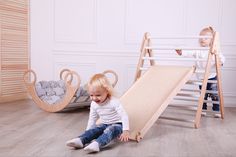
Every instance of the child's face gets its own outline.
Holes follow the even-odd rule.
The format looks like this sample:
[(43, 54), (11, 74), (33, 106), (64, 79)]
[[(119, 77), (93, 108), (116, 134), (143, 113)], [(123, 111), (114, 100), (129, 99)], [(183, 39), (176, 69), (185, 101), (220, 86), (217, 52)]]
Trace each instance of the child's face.
[[(201, 38), (199, 41), (200, 46), (205, 47), (206, 47), (210, 46), (211, 42), (211, 39), (209, 38)], [(212, 36), (212, 33), (208, 31), (204, 31), (199, 34), (202, 36)]]
[(95, 102), (100, 105), (107, 99), (108, 95), (108, 93), (106, 89), (101, 87), (89, 87), (88, 91), (90, 95), (91, 100)]

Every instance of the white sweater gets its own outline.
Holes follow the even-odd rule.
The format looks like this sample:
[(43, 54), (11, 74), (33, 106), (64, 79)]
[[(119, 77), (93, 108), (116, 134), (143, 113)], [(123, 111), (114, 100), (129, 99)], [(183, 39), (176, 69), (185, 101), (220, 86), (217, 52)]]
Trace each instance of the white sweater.
[[(182, 56), (187, 57), (193, 57), (197, 59), (207, 59), (208, 57), (208, 52), (206, 51), (199, 51), (195, 50), (197, 51), (182, 51)], [(206, 61), (196, 61), (196, 68), (200, 70), (205, 70), (206, 65)], [(225, 58), (222, 53), (219, 53), (219, 57), (221, 64), (224, 64), (225, 60)], [(203, 78), (204, 80), (204, 74), (198, 73), (196, 75), (197, 78), (202, 80)], [(213, 58), (211, 68), (212, 70), (216, 68), (216, 65), (214, 64), (215, 60), (214, 56)], [(216, 75), (216, 73), (213, 73), (213, 72), (209, 74), (209, 78), (214, 78)]]
[(112, 124), (121, 122), (123, 126), (123, 130), (129, 130), (129, 122), (128, 117), (126, 112), (122, 106), (122, 105), (118, 98), (112, 97), (111, 98), (106, 100), (103, 104), (100, 104), (100, 105), (93, 101), (91, 103), (89, 117), (88, 124), (86, 130), (90, 129), (95, 125), (97, 120), (100, 119), (101, 123), (106, 124)]

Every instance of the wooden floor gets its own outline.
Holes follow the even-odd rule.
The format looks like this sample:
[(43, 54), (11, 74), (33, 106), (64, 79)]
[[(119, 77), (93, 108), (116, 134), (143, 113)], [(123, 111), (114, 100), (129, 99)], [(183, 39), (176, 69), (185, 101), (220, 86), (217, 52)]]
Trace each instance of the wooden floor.
[[(88, 154), (82, 150), (74, 150), (65, 146), (66, 141), (82, 133), (86, 126), (88, 117), (89, 109), (80, 109), (58, 113), (48, 113), (41, 110), (30, 100), (27, 100), (10, 103), (0, 104), (0, 156), (3, 157), (83, 157), (87, 156), (112, 157), (188, 157), (225, 157), (236, 156), (236, 108), (225, 108), (225, 118), (224, 120), (213, 118), (212, 116), (202, 117), (201, 121), (201, 125), (199, 129), (194, 129), (192, 123), (181, 122), (159, 119), (148, 132), (144, 138), (140, 143), (132, 142), (114, 144), (104, 149), (100, 152), (96, 154)], [(178, 112), (170, 108), (169, 108), (163, 113), (167, 115), (183, 116), (189, 114), (185, 112)]]

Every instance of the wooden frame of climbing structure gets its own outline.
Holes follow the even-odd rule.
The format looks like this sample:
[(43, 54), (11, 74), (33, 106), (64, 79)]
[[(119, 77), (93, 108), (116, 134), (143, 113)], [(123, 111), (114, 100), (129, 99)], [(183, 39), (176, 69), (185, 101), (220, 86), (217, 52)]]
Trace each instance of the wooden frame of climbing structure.
[[(204, 78), (202, 82), (202, 88), (200, 92), (200, 96), (198, 102), (197, 110), (196, 113), (194, 121), (193, 119), (194, 125), (194, 127), (197, 128), (200, 126), (200, 122), (203, 103), (204, 101), (204, 97), (206, 92), (206, 88), (210, 71), (212, 61), (215, 61), (217, 78), (218, 93), (220, 106), (220, 112), (222, 120), (224, 117), (224, 100), (223, 96), (222, 83), (221, 64), (219, 58), (220, 43), (219, 42), (219, 33), (215, 31), (214, 30), (213, 36), (208, 38), (213, 38), (211, 40), (211, 46), (209, 47), (209, 51), (208, 55), (207, 64), (206, 63)], [(149, 60), (150, 62), (150, 66), (152, 66), (156, 65), (155, 58), (153, 52), (154, 49), (163, 50), (163, 49), (170, 50), (182, 49), (182, 50), (186, 49), (187, 50), (200, 50), (205, 48), (197, 47), (192, 48), (190, 47), (182, 47), (184, 48), (176, 47), (161, 47), (157, 48), (152, 46), (151, 39), (153, 39), (150, 35), (149, 33), (145, 33), (143, 39), (141, 47), (141, 52), (138, 63), (135, 75), (135, 82), (141, 77), (145, 59)], [(181, 39), (188, 39), (207, 38), (206, 36), (191, 36), (189, 37), (174, 37), (172, 38)], [(169, 38), (164, 38), (167, 39)]]

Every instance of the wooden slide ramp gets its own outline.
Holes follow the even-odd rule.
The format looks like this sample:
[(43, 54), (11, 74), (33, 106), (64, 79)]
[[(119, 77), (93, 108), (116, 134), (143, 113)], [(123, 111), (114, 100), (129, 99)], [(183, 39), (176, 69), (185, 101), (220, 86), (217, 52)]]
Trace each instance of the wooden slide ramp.
[(145, 134), (148, 130), (155, 122), (162, 113), (166, 108), (173, 98), (190, 78), (192, 75), (195, 69), (194, 67), (172, 66), (167, 66), (157, 65), (151, 67), (134, 83), (120, 99), (129, 117), (130, 129), (130, 139), (139, 141)]

